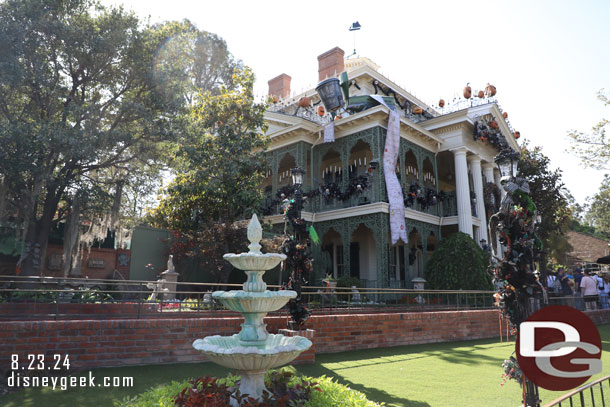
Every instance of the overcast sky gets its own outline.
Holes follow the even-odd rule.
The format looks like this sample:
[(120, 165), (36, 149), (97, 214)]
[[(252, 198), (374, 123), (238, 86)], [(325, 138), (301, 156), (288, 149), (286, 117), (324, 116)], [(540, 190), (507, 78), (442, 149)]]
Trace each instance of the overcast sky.
[(601, 87), (610, 90), (610, 1), (403, 1), (399, 2), (381, 1), (269, 1), (103, 0), (103, 4), (122, 4), (143, 17), (150, 16), (151, 22), (188, 19), (201, 29), (216, 33), (225, 39), (231, 52), (254, 70), (257, 78), (255, 93), (262, 95), (267, 93), (267, 81), (282, 72), (292, 76), (292, 90), (298, 92), (314, 87), (317, 81), (317, 56), (337, 45), (351, 55), (354, 47), (354, 35), (347, 30), (353, 21), (359, 21), (362, 27), (356, 34), (356, 50), (359, 55), (368, 57), (380, 66), (382, 73), (427, 103), (435, 105), (441, 97), (449, 102), (460, 93), (468, 81), (474, 89), (481, 89), (489, 82), (498, 88), (497, 98), (514, 128), (533, 145), (543, 147), (543, 153), (550, 156), (553, 166), (562, 168), (566, 185), (580, 203), (597, 191), (605, 172), (584, 169), (579, 160), (565, 151), (570, 146), (566, 134), (572, 129), (587, 131), (602, 118), (610, 116), (610, 109), (595, 98)]

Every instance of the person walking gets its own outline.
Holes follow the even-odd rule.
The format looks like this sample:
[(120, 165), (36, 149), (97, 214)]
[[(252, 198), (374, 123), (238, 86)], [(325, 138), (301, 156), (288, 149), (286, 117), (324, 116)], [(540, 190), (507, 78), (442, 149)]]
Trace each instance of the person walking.
[(574, 270), (574, 287), (576, 300), (576, 304), (575, 308), (579, 310), (584, 310), (584, 304), (582, 299), (581, 290), (581, 286), (580, 288), (582, 277), (583, 279), (582, 270), (577, 266)]
[(589, 271), (585, 270), (583, 278), (582, 277), (580, 285), (581, 291), (581, 295), (584, 300), (586, 310), (597, 310), (598, 290), (598, 284), (596, 278), (592, 277)]
[(549, 295), (556, 297), (560, 295), (561, 293), (561, 284), (557, 277), (554, 273), (550, 272), (547, 278), (547, 286)]
[(573, 292), (571, 287), (569, 283), (569, 279), (565, 273), (564, 268), (560, 267), (558, 270), (556, 279), (557, 278), (558, 279), (561, 285), (561, 295), (565, 296), (569, 296), (573, 295)]

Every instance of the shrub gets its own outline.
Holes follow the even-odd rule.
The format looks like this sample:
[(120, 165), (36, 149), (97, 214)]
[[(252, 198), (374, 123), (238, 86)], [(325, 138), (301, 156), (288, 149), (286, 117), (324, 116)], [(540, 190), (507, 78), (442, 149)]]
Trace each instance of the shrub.
[(489, 264), (489, 254), (481, 249), (467, 234), (459, 232), (441, 240), (426, 266), (426, 278), (429, 284), (428, 288), (435, 289), (457, 290), (461, 289), (468, 290), (493, 290), (491, 279), (486, 270)]
[(337, 286), (340, 287), (346, 287), (350, 288), (353, 286), (360, 288), (361, 286), (361, 282), (359, 278), (345, 275), (347, 276), (345, 276), (340, 277), (337, 281)]

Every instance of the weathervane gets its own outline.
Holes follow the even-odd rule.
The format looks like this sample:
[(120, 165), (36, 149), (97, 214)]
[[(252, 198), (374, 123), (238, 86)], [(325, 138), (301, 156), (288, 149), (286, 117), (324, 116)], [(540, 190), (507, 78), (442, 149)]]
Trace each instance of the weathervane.
[(355, 31), (357, 31), (361, 29), (361, 26), (357, 20), (356, 22), (352, 23), (353, 24), (349, 27), (349, 31), (353, 31), (354, 33), (354, 50), (352, 55), (349, 56), (356, 56), (356, 46), (355, 39), (356, 39), (355, 35)]

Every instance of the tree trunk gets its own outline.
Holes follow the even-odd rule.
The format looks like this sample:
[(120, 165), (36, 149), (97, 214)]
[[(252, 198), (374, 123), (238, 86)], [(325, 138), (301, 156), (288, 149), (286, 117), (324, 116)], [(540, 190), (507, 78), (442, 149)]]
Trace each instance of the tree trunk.
[(36, 215), (36, 207), (32, 208), (32, 221), (30, 221), (25, 237), (22, 258), (20, 266), (21, 270), (20, 276), (42, 276), (43, 272), (49, 236), (53, 219), (56, 213), (61, 194), (61, 192), (53, 189), (49, 189), (44, 204), (42, 214), (39, 219)]

